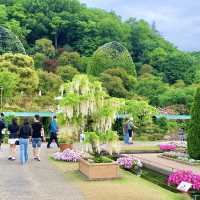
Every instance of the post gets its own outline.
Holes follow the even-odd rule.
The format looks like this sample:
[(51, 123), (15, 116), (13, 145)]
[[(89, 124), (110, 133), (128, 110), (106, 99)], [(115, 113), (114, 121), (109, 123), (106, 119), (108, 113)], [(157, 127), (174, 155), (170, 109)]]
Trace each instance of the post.
[(1, 113), (3, 110), (3, 86), (0, 86), (1, 100), (0, 98), (1, 109)]

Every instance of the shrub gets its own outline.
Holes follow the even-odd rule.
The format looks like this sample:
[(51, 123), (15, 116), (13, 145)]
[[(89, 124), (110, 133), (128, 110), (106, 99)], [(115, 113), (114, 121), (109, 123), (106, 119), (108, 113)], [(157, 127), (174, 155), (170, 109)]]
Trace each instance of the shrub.
[(200, 159), (200, 122), (200, 88), (198, 88), (195, 96), (194, 103), (193, 105), (191, 115), (192, 113), (192, 117), (189, 130), (187, 139), (188, 143), (188, 152), (191, 158), (196, 159)]

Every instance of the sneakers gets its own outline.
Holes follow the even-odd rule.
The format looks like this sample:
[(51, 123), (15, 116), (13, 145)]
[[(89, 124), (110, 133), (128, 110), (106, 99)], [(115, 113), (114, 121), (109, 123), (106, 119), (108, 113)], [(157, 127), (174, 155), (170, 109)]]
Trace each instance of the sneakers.
[(13, 156), (11, 160), (13, 161), (16, 160), (15, 156), (14, 158)]
[(8, 160), (9, 160), (13, 161), (17, 159), (14, 157), (9, 157)]
[(34, 157), (33, 160), (41, 161), (40, 157)]

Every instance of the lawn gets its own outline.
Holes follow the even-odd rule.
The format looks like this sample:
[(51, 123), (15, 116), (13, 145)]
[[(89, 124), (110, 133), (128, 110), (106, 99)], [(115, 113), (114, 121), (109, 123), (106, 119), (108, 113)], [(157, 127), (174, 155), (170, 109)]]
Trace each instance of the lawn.
[(121, 149), (121, 151), (149, 151), (160, 150), (159, 146), (137, 146), (132, 145), (128, 146), (123, 146)]
[(79, 173), (78, 168), (78, 163), (68, 163), (51, 159), (51, 161), (63, 174), (68, 181), (74, 182), (75, 185), (80, 188), (87, 200), (108, 200), (112, 199), (119, 200), (126, 200), (130, 199), (139, 200), (188, 200), (192, 199), (183, 194), (175, 193), (171, 192), (160, 187), (152, 183), (134, 175), (129, 172), (120, 169), (120, 174), (121, 178), (117, 180), (101, 181), (87, 181), (87, 179)]

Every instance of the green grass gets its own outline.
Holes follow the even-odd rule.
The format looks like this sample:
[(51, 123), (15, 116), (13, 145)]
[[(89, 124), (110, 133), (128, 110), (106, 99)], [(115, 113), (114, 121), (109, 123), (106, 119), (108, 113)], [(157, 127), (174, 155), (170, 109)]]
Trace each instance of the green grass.
[(146, 151), (149, 151), (160, 150), (159, 147), (160, 146), (125, 146), (121, 148), (121, 151), (144, 151), (142, 150)]
[(120, 170), (120, 174), (121, 178), (115, 180), (101, 181), (88, 181), (78, 170), (78, 163), (68, 163), (60, 161), (56, 161), (52, 159), (50, 159), (53, 164), (62, 172), (66, 179), (68, 181), (75, 184), (83, 193), (87, 200), (108, 200), (112, 199), (119, 200), (125, 200), (129, 199), (138, 200), (188, 200), (192, 199), (185, 194), (174, 193), (165, 189), (142, 178), (138, 177), (127, 171)]

